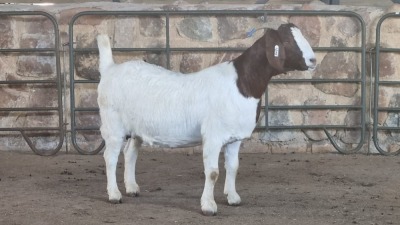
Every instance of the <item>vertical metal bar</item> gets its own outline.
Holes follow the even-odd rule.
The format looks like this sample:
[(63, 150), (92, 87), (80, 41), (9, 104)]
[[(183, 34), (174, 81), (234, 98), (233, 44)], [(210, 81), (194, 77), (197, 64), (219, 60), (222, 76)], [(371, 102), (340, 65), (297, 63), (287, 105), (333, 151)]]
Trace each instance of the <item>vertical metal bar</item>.
[(69, 65), (70, 85), (70, 115), (71, 119), (70, 123), (71, 129), (71, 138), (72, 144), (76, 149), (77, 143), (76, 144), (75, 120), (75, 93), (74, 72), (74, 67), (75, 69), (74, 62), (74, 43), (73, 36), (74, 38), (73, 31), (73, 23), (75, 22), (74, 18), (77, 16), (75, 15), (72, 19), (69, 25)]
[(374, 111), (373, 138), (374, 144), (377, 149), (381, 154), (385, 154), (386, 153), (379, 145), (379, 144), (377, 136), (377, 129), (378, 113), (378, 109), (379, 103), (378, 105), (379, 93), (379, 79), (380, 59), (380, 29), (383, 21), (384, 15), (378, 22), (376, 29), (376, 34), (375, 49), (376, 51), (375, 58), (376, 65), (375, 70), (375, 78), (374, 83), (375, 81), (374, 98)]
[[(66, 53), (65, 46), (69, 45), (69, 43), (65, 43), (67, 44), (62, 44), (63, 58), (63, 72), (64, 70), (63, 77), (63, 88), (64, 96), (63, 94), (64, 99), (63, 104), (63, 114), (66, 115), (67, 107), (66, 109), (67, 95), (67, 78), (66, 73), (67, 71), (66, 66), (67, 64), (65, 60), (66, 58)], [(63, 127), (64, 125), (64, 130), (65, 146), (66, 152), (68, 155), (69, 150), (68, 146), (68, 137), (67, 126), (68, 122), (67, 120), (67, 116), (64, 117), (64, 122)]]
[(370, 93), (369, 97), (370, 101), (367, 102), (369, 103), (368, 106), (369, 110), (368, 111), (368, 122), (366, 122), (367, 124), (368, 135), (367, 144), (367, 153), (369, 154), (371, 153), (371, 149), (370, 147), (373, 136), (372, 131), (373, 133), (373, 121), (371, 121), (373, 114), (372, 109), (373, 111), (373, 99), (372, 101), (374, 91), (373, 88), (373, 78), (375, 58), (373, 55), (374, 53), (374, 49), (370, 49), (369, 54), (370, 62), (369, 75), (370, 73), (369, 80), (369, 93)]
[(166, 12), (165, 16), (166, 18), (166, 51), (165, 49), (166, 55), (167, 65), (167, 69), (169, 69), (171, 68), (170, 61), (170, 52), (171, 54), (170, 47), (170, 13)]
[(264, 101), (265, 101), (264, 105), (264, 109), (265, 125), (265, 132), (269, 131), (268, 130), (269, 122), (268, 111), (269, 113), (269, 105), (268, 100), (269, 102), (268, 95), (268, 87), (267, 85), (266, 91), (264, 93)]

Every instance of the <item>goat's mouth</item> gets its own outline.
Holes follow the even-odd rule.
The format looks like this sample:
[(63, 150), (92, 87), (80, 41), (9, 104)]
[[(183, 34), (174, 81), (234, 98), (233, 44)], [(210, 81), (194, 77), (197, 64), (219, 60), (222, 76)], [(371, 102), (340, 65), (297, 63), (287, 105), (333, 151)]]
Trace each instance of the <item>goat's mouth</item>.
[(316, 65), (311, 65), (313, 66), (308, 66), (308, 71), (314, 71), (316, 69)]

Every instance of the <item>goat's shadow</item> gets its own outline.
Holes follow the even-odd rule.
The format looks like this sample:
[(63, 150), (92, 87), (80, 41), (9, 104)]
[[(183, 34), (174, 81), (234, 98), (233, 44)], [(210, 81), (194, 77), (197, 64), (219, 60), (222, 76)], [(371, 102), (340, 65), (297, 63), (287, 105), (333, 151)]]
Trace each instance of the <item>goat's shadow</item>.
[[(200, 202), (201, 194), (186, 193), (180, 192), (172, 194), (169, 194), (164, 197), (156, 196), (151, 194), (151, 192), (147, 192), (140, 195), (136, 197), (128, 196), (123, 194), (122, 203), (118, 204), (122, 207), (126, 206), (128, 207), (133, 205), (137, 206), (152, 205), (166, 208), (171, 209), (171, 208), (191, 213), (198, 214), (202, 214), (200, 206)], [(86, 197), (94, 201), (101, 202), (107, 205), (116, 205), (116, 204), (109, 202), (106, 193), (104, 196), (94, 195), (93, 194)], [(242, 203), (238, 206), (229, 206), (225, 197), (226, 196), (216, 196), (215, 199), (219, 207), (232, 207), (234, 208), (243, 206), (246, 203)], [(222, 215), (220, 212), (216, 215)], [(144, 208), (143, 206), (139, 208)]]

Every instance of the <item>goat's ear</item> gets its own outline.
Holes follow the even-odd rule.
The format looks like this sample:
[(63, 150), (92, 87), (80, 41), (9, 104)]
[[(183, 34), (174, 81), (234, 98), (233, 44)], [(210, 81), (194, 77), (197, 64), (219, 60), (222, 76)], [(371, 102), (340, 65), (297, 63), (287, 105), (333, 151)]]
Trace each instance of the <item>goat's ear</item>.
[(280, 73), (284, 73), (285, 52), (283, 43), (281, 41), (278, 31), (272, 29), (268, 29), (265, 34), (265, 38), (266, 54), (268, 60), (272, 67), (278, 71)]

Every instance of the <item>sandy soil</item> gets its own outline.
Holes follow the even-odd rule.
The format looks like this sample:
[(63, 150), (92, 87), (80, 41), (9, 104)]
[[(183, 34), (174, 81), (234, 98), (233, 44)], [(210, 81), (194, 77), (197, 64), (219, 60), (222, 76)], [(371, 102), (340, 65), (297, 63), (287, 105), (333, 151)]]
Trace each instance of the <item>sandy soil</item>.
[[(41, 157), (29, 152), (0, 152), (0, 225), (45, 225), (66, 224), (71, 225), (90, 224), (230, 224), (313, 225), (334, 224), (400, 224), (400, 158), (379, 156), (324, 154), (241, 154), (241, 167), (238, 176), (237, 189), (242, 198), (242, 204), (236, 207), (228, 206), (223, 191), (223, 155), (220, 162), (221, 174), (216, 187), (215, 195), (218, 206), (218, 215), (211, 217), (202, 216), (199, 204), (203, 185), (202, 158), (200, 154), (193, 155), (143, 152), (139, 155), (137, 180), (141, 188), (141, 195), (135, 198), (124, 196), (122, 204), (115, 205), (107, 202), (105, 169), (102, 155), (88, 156), (61, 153), (52, 157)], [(117, 175), (121, 191), (124, 192), (123, 183), (122, 164)]]

